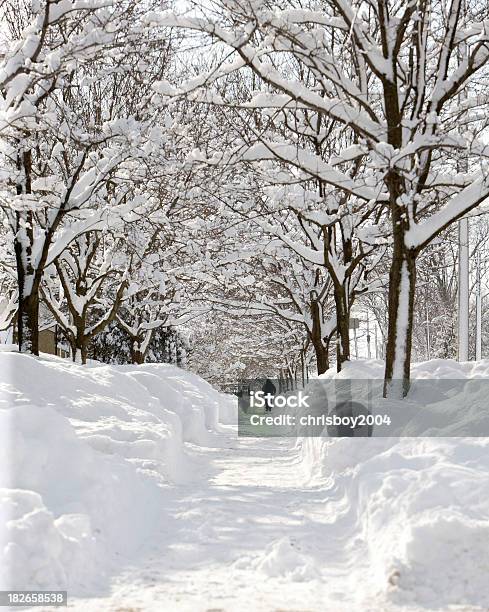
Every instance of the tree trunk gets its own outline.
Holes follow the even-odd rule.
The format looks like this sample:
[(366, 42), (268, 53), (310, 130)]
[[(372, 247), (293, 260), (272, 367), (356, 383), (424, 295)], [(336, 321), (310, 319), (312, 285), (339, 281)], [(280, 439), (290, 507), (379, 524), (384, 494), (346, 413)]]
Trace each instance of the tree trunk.
[(73, 340), (72, 347), (72, 358), (75, 363), (82, 365), (86, 364), (88, 352), (88, 338), (85, 333), (86, 325), (86, 320), (85, 316), (75, 317), (76, 336)]
[[(19, 351), (39, 355), (39, 285), (40, 279), (39, 270), (34, 270), (32, 263), (32, 247), (34, 239), (32, 211), (26, 213), (16, 212), (16, 231), (14, 239), (18, 287), (18, 341)], [(21, 179), (17, 185), (17, 194), (31, 194), (32, 157), (30, 150), (23, 150), (19, 143), (19, 152), (17, 158), (17, 166)]]
[(30, 353), (35, 355), (39, 355), (39, 293), (37, 289), (26, 296), (19, 296), (18, 329), (18, 341), (19, 351), (25, 353)]
[(135, 351), (133, 354), (132, 362), (135, 364), (136, 364), (140, 365), (144, 363), (144, 356), (142, 352), (140, 351)]
[(17, 326), (18, 346), (20, 352), (39, 355), (39, 282), (31, 263), (31, 240), (21, 223), (22, 219), (18, 212), (18, 233), (14, 240), (14, 248), (16, 260), (16, 264), (18, 291), (18, 305)]
[(394, 251), (389, 275), (388, 334), (386, 353), (386, 364), (384, 386), (384, 396), (405, 396), (409, 390), (411, 358), (414, 302), (416, 283), (416, 252), (406, 247), (404, 243), (404, 233), (401, 229), (394, 234)]
[(145, 355), (141, 347), (141, 340), (138, 338), (133, 338), (131, 344), (131, 359), (132, 363), (140, 365), (144, 363), (145, 359)]
[[(386, 352), (386, 365), (384, 383), (384, 396), (404, 397), (409, 389), (414, 299), (416, 281), (416, 252), (407, 248), (405, 242), (405, 233), (409, 229), (410, 217), (407, 204), (401, 202), (407, 198), (405, 181), (398, 170), (390, 169), (385, 178), (385, 183), (389, 191), (389, 205), (391, 216), (393, 243), (393, 253), (389, 276), (388, 333)], [(384, 79), (383, 83), (384, 95), (384, 104), (388, 128), (387, 142), (396, 150), (400, 150), (403, 145), (402, 113), (399, 103), (400, 99), (397, 80)], [(383, 31), (384, 40), (387, 41), (388, 35)], [(393, 63), (394, 75), (398, 67)], [(414, 207), (414, 203), (411, 199), (410, 205)]]
[(342, 368), (343, 363), (350, 360), (350, 339), (349, 334), (350, 316), (350, 312), (348, 304), (348, 297), (344, 285), (334, 286), (334, 295), (336, 311), (336, 324), (337, 342), (336, 346), (337, 352), (337, 371), (340, 372)]
[(81, 365), (85, 365), (87, 361), (88, 350), (87, 349), (87, 340), (83, 337), (77, 336), (74, 346), (72, 348), (72, 356), (73, 362)]
[(324, 345), (321, 339), (316, 340), (312, 339), (312, 343), (314, 348), (317, 366), (318, 375), (325, 373), (329, 368), (329, 361), (328, 348), (324, 346)]
[(312, 327), (310, 337), (314, 348), (316, 359), (318, 376), (324, 373), (329, 369), (329, 342), (327, 342), (325, 346), (322, 336), (321, 316), (320, 307), (318, 301), (314, 299), (311, 299), (310, 308), (312, 323)]

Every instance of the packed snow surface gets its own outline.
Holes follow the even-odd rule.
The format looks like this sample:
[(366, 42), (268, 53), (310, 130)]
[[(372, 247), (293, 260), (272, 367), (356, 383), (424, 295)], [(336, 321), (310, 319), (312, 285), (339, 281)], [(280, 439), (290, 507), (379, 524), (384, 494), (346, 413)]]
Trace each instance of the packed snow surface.
[[(489, 445), (486, 438), (252, 438), (236, 437), (236, 403), (194, 375), (169, 365), (109, 366), (93, 363), (83, 367), (58, 358), (36, 358), (0, 351), (1, 397), (0, 588), (68, 589), (71, 608), (81, 611), (208, 611), (371, 611), (486, 610), (489, 606)], [(469, 364), (437, 361), (416, 365), (414, 375), (421, 378), (489, 378), (489, 361)], [(352, 363), (341, 377), (380, 378), (381, 362)], [(429, 410), (432, 405), (415, 397), (408, 400)], [(470, 411), (466, 397), (459, 409)]]

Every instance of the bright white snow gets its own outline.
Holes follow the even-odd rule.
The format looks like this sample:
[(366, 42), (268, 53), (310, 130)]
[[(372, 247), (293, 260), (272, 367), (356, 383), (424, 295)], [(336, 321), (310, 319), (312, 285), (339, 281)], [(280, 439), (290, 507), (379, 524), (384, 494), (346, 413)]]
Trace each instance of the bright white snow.
[[(267, 439), (237, 438), (234, 422), (235, 403), (192, 374), (167, 365), (111, 366), (92, 364), (81, 366), (55, 358), (39, 358), (0, 352), (2, 457), (1, 462), (1, 588), (68, 588), (72, 609), (87, 611), (145, 610), (193, 611), (265, 611), (284, 610), (347, 611), (483, 610), (489, 606), (487, 579), (489, 568), (489, 444), (485, 438)], [(414, 367), (415, 377), (489, 377), (489, 361), (470, 364), (436, 361)], [(379, 377), (381, 362), (361, 362), (348, 369), (346, 375)]]

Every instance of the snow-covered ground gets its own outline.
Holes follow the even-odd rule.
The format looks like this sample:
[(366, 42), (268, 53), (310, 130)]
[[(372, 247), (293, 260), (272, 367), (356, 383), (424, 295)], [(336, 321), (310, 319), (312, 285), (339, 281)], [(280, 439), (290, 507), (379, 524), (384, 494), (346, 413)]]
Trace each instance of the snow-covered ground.
[[(235, 403), (192, 374), (167, 365), (124, 366), (78, 365), (55, 358), (34, 358), (4, 352), (0, 354), (2, 423), (0, 556), (1, 588), (68, 588), (71, 608), (81, 611), (206, 611), (371, 611), (486, 610), (489, 606), (489, 445), (486, 438), (266, 439), (236, 437)], [(417, 366), (414, 374), (423, 378), (489, 376), (489, 363), (434, 362)], [(346, 375), (361, 378), (379, 375), (381, 364), (359, 362)]]

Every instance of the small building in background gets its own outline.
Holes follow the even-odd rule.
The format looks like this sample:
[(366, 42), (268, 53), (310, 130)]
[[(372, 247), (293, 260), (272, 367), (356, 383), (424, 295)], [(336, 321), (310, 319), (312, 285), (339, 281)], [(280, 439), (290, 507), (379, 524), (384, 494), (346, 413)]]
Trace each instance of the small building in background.
[[(49, 309), (41, 302), (39, 312), (39, 352), (55, 355), (65, 358), (70, 358), (70, 352), (59, 326), (54, 320)], [(17, 344), (18, 340), (16, 324), (16, 317), (11, 327), (2, 334), (1, 342), (5, 344)]]
[(60, 333), (59, 326), (55, 323), (50, 326), (42, 329), (40, 329), (39, 335), (39, 351), (45, 353), (56, 355), (65, 358), (70, 358), (70, 352), (62, 341), (63, 340), (62, 335), (60, 338)]

